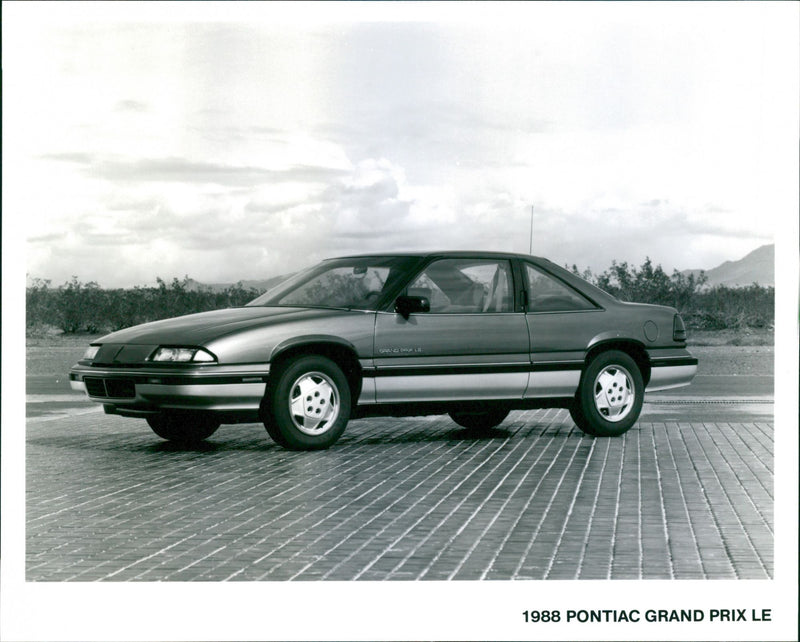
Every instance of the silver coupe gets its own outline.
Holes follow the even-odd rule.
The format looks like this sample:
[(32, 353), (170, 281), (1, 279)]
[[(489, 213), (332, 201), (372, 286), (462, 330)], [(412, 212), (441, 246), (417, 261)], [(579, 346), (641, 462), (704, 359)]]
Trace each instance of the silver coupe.
[(696, 373), (697, 361), (686, 349), (686, 328), (675, 308), (622, 302), (548, 260), (525, 255), (481, 252), (441, 252), (354, 256), (327, 260), (299, 273), (243, 307), (212, 311), (143, 324), (110, 334), (95, 341), (70, 372), (71, 385), (102, 405), (108, 414), (145, 418), (157, 436), (187, 444), (208, 438), (221, 424), (261, 421), (274, 441), (289, 449), (329, 448), (342, 434), (349, 420), (367, 416), (404, 416), (448, 413), (457, 424), (476, 431), (497, 427), (513, 409), (567, 407), (575, 424), (587, 434), (599, 437), (620, 435), (632, 427), (640, 416), (645, 392), (688, 385)]

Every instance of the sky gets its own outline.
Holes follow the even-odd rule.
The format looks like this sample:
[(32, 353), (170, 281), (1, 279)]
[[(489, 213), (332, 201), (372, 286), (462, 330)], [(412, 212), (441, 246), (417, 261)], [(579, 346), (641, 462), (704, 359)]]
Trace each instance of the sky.
[(774, 241), (787, 217), (796, 217), (797, 96), (796, 5), (747, 3), (575, 4), (354, 3), (317, 5), (180, 3), (44, 4), (11, 3), (3, 5), (3, 223), (24, 250), (26, 277), (48, 279), (56, 286), (75, 276), (108, 287), (128, 287), (186, 275), (205, 283), (228, 283), (289, 273), (324, 258), (350, 253), (438, 249), (482, 249), (531, 253), (601, 272), (614, 260), (640, 264), (647, 256), (667, 270), (714, 267)]

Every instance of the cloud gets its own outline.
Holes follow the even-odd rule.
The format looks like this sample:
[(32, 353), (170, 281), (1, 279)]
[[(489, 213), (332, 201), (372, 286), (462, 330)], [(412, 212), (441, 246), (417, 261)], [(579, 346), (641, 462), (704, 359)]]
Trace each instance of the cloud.
[(46, 159), (82, 165), (91, 165), (94, 161), (95, 158), (93, 154), (86, 152), (62, 152), (60, 153), (52, 153), (39, 155), (41, 159)]
[(116, 103), (114, 109), (119, 112), (135, 112), (139, 113), (148, 111), (148, 105), (143, 102), (131, 99), (124, 99), (126, 100), (121, 100)]
[(93, 159), (86, 164), (84, 171), (93, 176), (116, 182), (142, 181), (147, 182), (208, 183), (230, 186), (251, 186), (255, 184), (277, 180), (314, 181), (325, 181), (342, 174), (340, 169), (307, 165), (295, 166), (282, 170), (275, 170), (254, 166), (240, 166), (192, 160), (177, 157), (149, 159)]
[(127, 212), (145, 212), (157, 209), (160, 203), (158, 199), (152, 196), (144, 197), (136, 195), (132, 196), (115, 192), (104, 204), (105, 208), (112, 211)]
[(782, 205), (773, 186), (776, 166), (766, 145), (773, 126), (755, 117), (773, 104), (761, 68), (770, 68), (757, 38), (747, 39), (751, 24), (728, 25), (727, 34), (707, 29), (715, 21), (671, 21), (668, 30), (647, 19), (620, 22), (570, 13), (567, 20), (544, 19), (500, 24), (367, 23), (327, 25), (233, 24), (107, 25), (53, 28), (37, 40), (40, 55), (25, 77), (25, 93), (8, 94), (16, 114), (30, 112), (30, 135), (18, 136), (17, 155), (24, 186), (9, 209), (32, 226), (30, 273), (59, 280), (79, 271), (82, 278), (130, 285), (143, 277), (184, 275), (212, 282), (271, 276), (335, 254), (367, 251), (476, 248), (528, 252), (531, 204), (535, 204), (534, 253), (602, 270), (614, 259), (637, 262), (648, 255), (666, 267), (711, 267), (768, 241)]
[(656, 206), (636, 205), (612, 208), (559, 209), (545, 206), (534, 210), (534, 253), (544, 255), (558, 263), (576, 264), (582, 268), (589, 267), (596, 271), (603, 271), (615, 260), (640, 264), (647, 256), (666, 269), (713, 268), (724, 260), (739, 258), (754, 248), (773, 239), (769, 230), (762, 235), (745, 230), (718, 225), (710, 219), (713, 208), (706, 210), (688, 209), (681, 205), (662, 202)]
[(330, 214), (333, 220), (332, 231), (334, 235), (349, 235), (366, 233), (373, 238), (386, 234), (387, 230), (402, 226), (409, 213), (412, 201), (401, 196), (401, 186), (405, 181), (405, 177), (401, 169), (385, 159), (369, 159), (359, 162), (351, 175), (329, 187), (323, 195), (324, 200), (330, 204)]
[[(72, 220), (68, 227), (70, 243), (59, 243), (59, 259), (51, 252), (35, 251), (31, 274), (52, 279), (53, 272), (37, 269), (36, 263), (66, 270), (65, 257), (72, 256), (81, 266), (82, 278), (96, 280), (107, 286), (130, 285), (132, 276), (149, 272), (147, 279), (187, 274), (201, 281), (222, 282), (265, 277), (296, 270), (325, 257), (369, 251), (472, 249), (529, 252), (530, 204), (502, 171), (468, 171), (474, 181), (425, 186), (411, 182), (403, 165), (386, 157), (370, 158), (332, 168), (307, 163), (276, 170), (257, 166), (193, 161), (180, 157), (125, 159), (66, 152), (48, 155), (48, 159), (74, 165), (81, 173), (99, 178), (110, 187), (103, 206)], [(696, 252), (709, 255), (709, 238), (729, 238), (744, 255), (753, 241), (752, 233), (727, 222), (725, 208), (711, 204), (701, 211), (659, 196), (637, 201), (611, 194), (601, 194), (559, 207), (542, 200), (535, 206), (533, 252), (566, 263), (602, 271), (614, 260), (642, 261), (646, 255), (666, 268), (711, 267), (717, 263), (697, 265)], [(79, 246), (88, 254), (110, 257), (114, 248), (123, 249), (113, 260), (117, 274), (88, 272), (98, 261), (80, 262)], [(33, 239), (32, 244), (44, 250), (51, 238)], [(327, 143), (307, 144), (307, 149), (326, 148)]]
[(57, 233), (49, 233), (40, 235), (30, 236), (26, 239), (28, 243), (35, 244), (50, 243), (63, 240), (66, 236), (67, 233), (59, 232)]

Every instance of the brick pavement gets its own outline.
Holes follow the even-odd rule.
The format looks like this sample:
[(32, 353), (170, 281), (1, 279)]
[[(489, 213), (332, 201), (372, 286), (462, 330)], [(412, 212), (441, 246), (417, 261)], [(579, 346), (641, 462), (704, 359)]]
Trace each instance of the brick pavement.
[(773, 423), (641, 422), (621, 439), (590, 439), (575, 428), (564, 410), (513, 412), (500, 428), (483, 434), (463, 430), (444, 417), (352, 421), (340, 442), (327, 452), (293, 453), (274, 446), (260, 425), (223, 426), (206, 444), (190, 451), (156, 439), (144, 422), (108, 416), (92, 411), (64, 418), (30, 418), (27, 429), (27, 579), (31, 581), (272, 580), (441, 580), (773, 578)]

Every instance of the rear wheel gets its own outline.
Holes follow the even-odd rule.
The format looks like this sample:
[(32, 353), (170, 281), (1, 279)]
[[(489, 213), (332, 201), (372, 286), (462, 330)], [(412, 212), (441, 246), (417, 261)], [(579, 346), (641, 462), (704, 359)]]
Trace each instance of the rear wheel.
[(485, 405), (474, 410), (452, 411), (449, 414), (452, 420), (458, 424), (468, 429), (487, 430), (500, 424), (506, 418), (509, 413), (509, 409), (500, 405)]
[(276, 384), (271, 391), (270, 415), (265, 416), (265, 428), (276, 443), (293, 450), (307, 450), (327, 448), (337, 441), (345, 429), (350, 416), (351, 398), (349, 384), (340, 367), (329, 358), (318, 356), (305, 356), (290, 362), (278, 376)]
[(609, 350), (598, 355), (591, 361), (585, 371), (574, 403), (569, 412), (578, 427), (586, 433), (595, 436), (615, 436), (623, 434), (632, 427), (639, 417), (643, 405), (644, 385), (640, 371), (634, 360), (626, 353), (615, 350)]
[(155, 434), (168, 441), (185, 444), (193, 444), (201, 442), (211, 436), (220, 427), (220, 422), (209, 415), (205, 413), (186, 411), (187, 412), (173, 411), (147, 417), (147, 422)]

